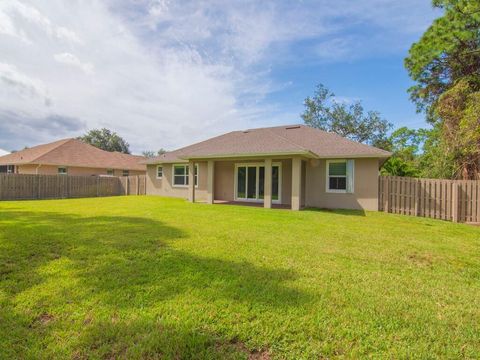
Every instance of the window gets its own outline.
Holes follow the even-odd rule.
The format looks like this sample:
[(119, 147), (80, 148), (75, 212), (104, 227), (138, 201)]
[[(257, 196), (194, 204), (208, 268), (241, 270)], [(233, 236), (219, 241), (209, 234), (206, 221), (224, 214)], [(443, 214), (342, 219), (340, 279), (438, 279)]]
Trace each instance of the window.
[(58, 170), (57, 171), (59, 175), (67, 175), (67, 168), (65, 167), (58, 167)]
[(1, 166), (0, 167), (0, 173), (13, 173), (14, 171), (14, 166), (12, 165), (3, 165)]
[(354, 160), (328, 160), (326, 164), (327, 168), (326, 191), (328, 192), (353, 193), (353, 176)]
[(109, 176), (113, 176), (114, 174), (114, 169), (107, 169), (107, 175)]
[(161, 166), (157, 166), (157, 176), (156, 174), (157, 179), (162, 179), (163, 177), (163, 167)]
[[(174, 165), (173, 166), (173, 185), (179, 187), (184, 187), (188, 186), (189, 182), (189, 165), (187, 164), (176, 164)], [(195, 167), (195, 186), (198, 186), (198, 164), (196, 164)]]
[(129, 176), (129, 170), (123, 170), (122, 172), (122, 176)]

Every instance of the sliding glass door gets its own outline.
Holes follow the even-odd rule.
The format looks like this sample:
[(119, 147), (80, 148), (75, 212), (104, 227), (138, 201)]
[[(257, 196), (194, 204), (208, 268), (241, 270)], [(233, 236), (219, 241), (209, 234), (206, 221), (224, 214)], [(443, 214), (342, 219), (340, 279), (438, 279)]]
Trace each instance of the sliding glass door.
[[(260, 164), (252, 164), (237, 164), (235, 167), (235, 200), (244, 201), (263, 201), (265, 190), (265, 167)], [(272, 202), (280, 202), (281, 174), (281, 163), (274, 163), (272, 166)]]

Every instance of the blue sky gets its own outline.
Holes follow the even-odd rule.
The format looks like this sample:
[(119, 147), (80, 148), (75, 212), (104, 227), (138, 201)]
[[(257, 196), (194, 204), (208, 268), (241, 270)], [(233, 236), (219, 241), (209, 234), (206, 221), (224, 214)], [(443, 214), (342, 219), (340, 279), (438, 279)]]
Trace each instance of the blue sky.
[(402, 64), (409, 48), (440, 13), (432, 9), (430, 0), (336, 0), (299, 1), (143, 0), (68, 1), (64, 0), (1, 0), (0, 5), (0, 148), (11, 150), (81, 134), (91, 128), (108, 127), (126, 138), (134, 152), (162, 148), (172, 149), (231, 130), (283, 124), (299, 123), (305, 97), (312, 94), (317, 83), (324, 83), (344, 102), (361, 100), (367, 110), (377, 110), (397, 126), (421, 127), (425, 125), (423, 115), (416, 113), (406, 91), (411, 83)]

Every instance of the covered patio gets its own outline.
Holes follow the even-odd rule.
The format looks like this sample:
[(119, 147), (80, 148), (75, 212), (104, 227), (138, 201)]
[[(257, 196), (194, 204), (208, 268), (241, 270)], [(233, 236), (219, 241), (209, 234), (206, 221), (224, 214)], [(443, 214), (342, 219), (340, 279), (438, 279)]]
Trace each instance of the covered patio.
[[(207, 164), (201, 168), (206, 168), (206, 202), (212, 204), (231, 204), (255, 206), (262, 206), (266, 208), (288, 208), (294, 210), (300, 210), (303, 205), (305, 175), (304, 166), (305, 159), (299, 156), (276, 158), (272, 157), (264, 158), (253, 158), (203, 159), (189, 159), (189, 169), (195, 169), (198, 164)], [(195, 184), (195, 171), (189, 171), (188, 200), (195, 203), (197, 190)]]

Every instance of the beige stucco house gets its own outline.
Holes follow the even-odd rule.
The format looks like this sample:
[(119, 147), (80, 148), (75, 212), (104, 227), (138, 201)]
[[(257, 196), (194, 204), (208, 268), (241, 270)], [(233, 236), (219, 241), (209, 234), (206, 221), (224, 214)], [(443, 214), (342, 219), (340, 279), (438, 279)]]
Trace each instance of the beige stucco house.
[(56, 175), (111, 176), (144, 175), (146, 171), (146, 166), (141, 162), (146, 159), (141, 156), (132, 155), (115, 152), (110, 152), (102, 150), (76, 139), (70, 138), (36, 146), (29, 148), (0, 157), (0, 173)]
[(232, 132), (170, 152), (147, 161), (147, 194), (186, 198), (192, 201), (262, 203), (267, 209), (276, 204), (291, 207), (294, 211), (306, 207), (378, 210), (378, 181), (379, 167), (392, 154), (380, 149), (351, 141), (335, 134), (302, 125), (292, 125)]

